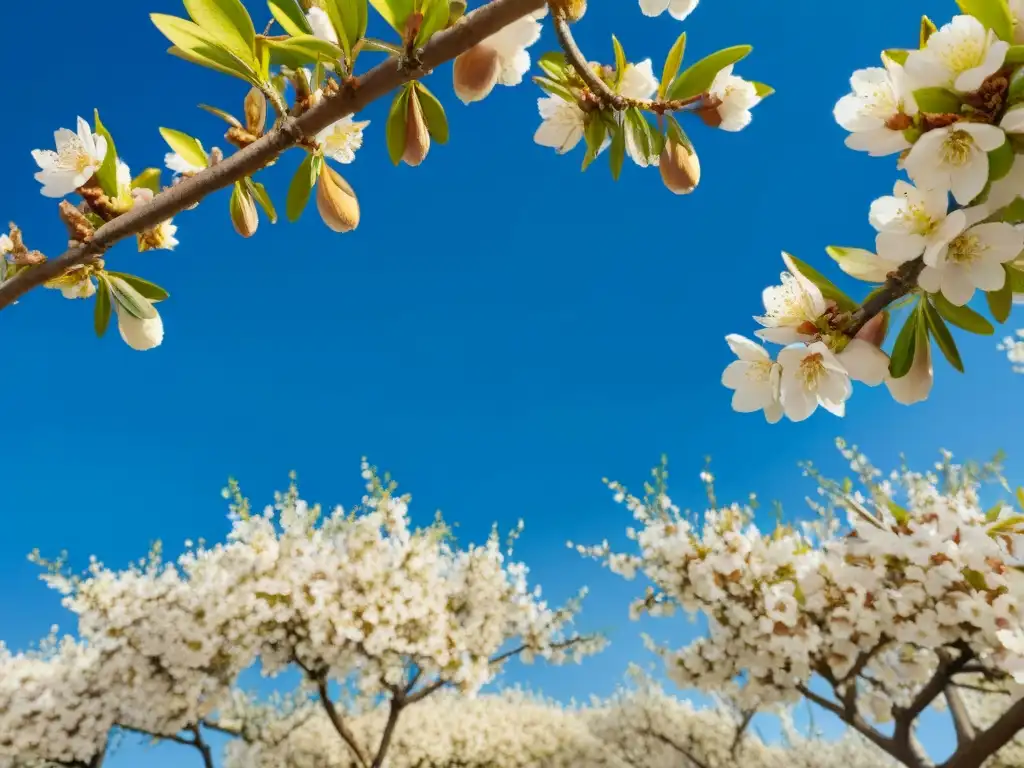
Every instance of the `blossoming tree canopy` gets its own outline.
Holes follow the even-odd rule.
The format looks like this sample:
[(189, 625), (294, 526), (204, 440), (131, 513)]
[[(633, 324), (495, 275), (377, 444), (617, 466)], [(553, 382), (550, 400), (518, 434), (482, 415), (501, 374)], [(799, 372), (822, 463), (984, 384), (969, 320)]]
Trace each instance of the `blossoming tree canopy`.
[[(178, 127), (161, 127), (167, 172), (152, 166), (135, 175), (119, 154), (112, 131), (95, 112), (91, 122), (79, 116), (75, 130), (58, 129), (53, 148), (32, 151), (43, 196), (59, 200), (57, 213), (69, 231), (70, 250), (55, 259), (29, 247), (17, 226), (0, 240), (0, 308), (11, 304), (35, 286), (59, 289), (66, 299), (93, 299), (95, 332), (103, 337), (115, 313), (120, 335), (133, 349), (148, 350), (162, 344), (165, 329), (156, 305), (169, 298), (167, 291), (138, 275), (110, 269), (108, 250), (119, 241), (134, 236), (140, 250), (174, 250), (180, 235), (174, 218), (223, 188), (232, 227), (245, 239), (256, 235), (261, 215), (275, 223), (280, 207), (291, 222), (300, 217), (312, 197), (323, 223), (339, 234), (357, 229), (362, 215), (359, 197), (335, 166), (353, 163), (364, 140), (384, 140), (393, 163), (416, 167), (426, 161), (432, 145), (450, 141), (445, 107), (427, 82), (436, 66), (453, 59), (452, 86), (458, 101), (468, 105), (486, 99), (500, 86), (518, 86), (531, 78), (542, 91), (535, 142), (563, 154), (584, 144), (583, 168), (604, 153), (617, 180), (627, 156), (639, 167), (658, 167), (664, 185), (675, 194), (692, 193), (700, 180), (700, 163), (683, 123), (696, 116), (711, 127), (734, 132), (750, 124), (752, 108), (773, 92), (769, 86), (743, 79), (736, 68), (752, 50), (747, 44), (709, 51), (684, 63), (688, 39), (681, 33), (656, 72), (651, 57), (631, 61), (614, 35), (607, 63), (592, 61), (579, 48), (570, 29), (585, 14), (586, 0), (495, 0), (471, 11), (464, 0), (266, 0), (272, 22), (259, 32), (243, 0), (184, 0), (187, 18), (154, 12), (152, 22), (170, 43), (172, 56), (240, 81), (238, 110), (203, 103), (198, 106), (226, 122), (226, 151)], [(258, 179), (262, 170), (291, 148), (300, 156), (287, 190), (269, 190)], [(638, 11), (676, 25), (696, 9), (698, 0), (640, 1)], [(391, 99), (388, 119), (373, 127), (356, 113), (380, 97)], [(545, 27), (552, 28), (560, 50), (535, 55)]]
[[(495, 531), (484, 545), (457, 547), (441, 519), (421, 530), (410, 527), (406, 497), (394, 494), (394, 484), (364, 464), (367, 492), (359, 509), (327, 513), (300, 500), (295, 485), (262, 514), (254, 514), (234, 488), (233, 525), (225, 543), (192, 548), (173, 563), (162, 563), (158, 547), (137, 566), (117, 572), (94, 561), (84, 577), (66, 576), (61, 563), (50, 563), (44, 579), (65, 596), (64, 603), (78, 617), (77, 640), (52, 638), (39, 652), (15, 654), (0, 648), (0, 757), (75, 765), (99, 765), (113, 727), (179, 741), (205, 746), (200, 731), (214, 714), (228, 705), (238, 674), (255, 664), (272, 677), (289, 668), (300, 670), (342, 743), (360, 767), (381, 766), (399, 715), (443, 688), (471, 694), (493, 679), (508, 658), (537, 656), (558, 663), (594, 652), (601, 642), (568, 631), (580, 598), (553, 609), (528, 585), (525, 565), (508, 560)], [(357, 692), (356, 703), (386, 701), (389, 726), (374, 740), (352, 735), (343, 709), (327, 690), (338, 682)]]
[[(980, 767), (997, 754), (1001, 765), (1020, 752), (1020, 743), (1011, 744), (1024, 723), (1024, 566), (1022, 559), (1024, 491), (987, 509), (981, 503), (981, 481), (994, 475), (994, 469), (953, 465), (948, 454), (933, 472), (919, 473), (904, 469), (884, 479), (860, 453), (839, 444), (862, 484), (830, 482), (807, 467), (819, 483), (822, 501), (812, 503), (821, 519), (800, 530), (780, 523), (774, 531), (758, 528), (752, 505), (717, 505), (709, 473), (704, 476), (712, 506), (701, 518), (683, 514), (667, 494), (664, 468), (657, 470), (642, 499), (614, 482), (609, 485), (640, 525), (628, 535), (637, 543), (634, 553), (614, 553), (607, 545), (579, 550), (601, 559), (615, 572), (632, 579), (639, 572), (655, 585), (633, 606), (636, 614), (671, 615), (676, 608), (708, 618), (709, 634), (682, 648), (657, 647), (670, 678), (681, 686), (729, 696), (743, 711), (756, 712), (805, 699), (831, 712), (900, 763), (911, 768), (935, 765), (914, 737), (920, 715), (935, 703), (947, 703), (957, 736), (956, 752), (940, 765), (946, 768)], [(831, 696), (820, 693), (819, 682), (831, 689)]]

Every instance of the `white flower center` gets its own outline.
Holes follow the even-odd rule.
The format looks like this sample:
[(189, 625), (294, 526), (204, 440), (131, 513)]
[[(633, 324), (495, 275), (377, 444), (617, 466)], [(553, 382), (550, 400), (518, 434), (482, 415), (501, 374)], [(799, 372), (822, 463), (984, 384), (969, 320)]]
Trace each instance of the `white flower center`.
[(952, 44), (943, 47), (937, 52), (939, 58), (946, 67), (955, 73), (961, 73), (979, 66), (983, 64), (987, 53), (986, 38), (971, 37), (961, 37)]
[(968, 233), (963, 233), (952, 240), (948, 247), (948, 260), (957, 264), (968, 265), (978, 260), (987, 249), (986, 245), (975, 235)]
[(974, 147), (974, 139), (968, 132), (961, 130), (952, 130), (948, 135), (943, 143), (941, 150), (941, 159), (946, 165), (961, 166), (967, 163), (971, 155), (971, 151)]
[(803, 288), (797, 279), (788, 273), (783, 273), (782, 278), (782, 285), (771, 288), (766, 298), (766, 310), (767, 316), (773, 319), (777, 325), (786, 326), (797, 326), (809, 321), (813, 322), (816, 318), (813, 311), (813, 303), (811, 298)]
[(771, 376), (772, 369), (774, 364), (770, 361), (762, 361), (760, 362), (752, 362), (747, 366), (746, 377), (751, 380), (759, 383), (769, 381)]
[(890, 84), (877, 84), (871, 91), (864, 95), (863, 114), (882, 120), (887, 120), (900, 111), (899, 105), (892, 88)]
[(817, 389), (819, 381), (826, 373), (822, 353), (813, 353), (806, 356), (800, 363), (798, 373), (798, 377), (802, 382), (807, 390), (813, 391)]
[(70, 140), (61, 147), (58, 153), (58, 164), (61, 169), (68, 170), (73, 170), (80, 173), (85, 171), (92, 163), (92, 158), (87, 154), (81, 141), (77, 137)]
[(905, 194), (905, 207), (900, 215), (902, 221), (910, 232), (914, 234), (929, 235), (937, 228), (938, 222), (929, 215), (922, 202), (911, 200), (909, 194)]

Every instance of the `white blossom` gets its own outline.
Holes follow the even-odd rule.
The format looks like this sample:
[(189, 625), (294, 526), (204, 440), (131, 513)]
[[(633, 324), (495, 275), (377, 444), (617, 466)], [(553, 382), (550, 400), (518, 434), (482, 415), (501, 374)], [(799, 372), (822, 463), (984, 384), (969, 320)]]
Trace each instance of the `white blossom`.
[(827, 309), (825, 300), (819, 288), (801, 274), (788, 254), (783, 252), (782, 256), (788, 271), (781, 274), (781, 285), (767, 288), (762, 292), (766, 315), (754, 318), (763, 328), (755, 333), (760, 338), (777, 344), (788, 344), (812, 339), (818, 332), (815, 324)]
[(339, 41), (335, 30), (326, 11), (315, 5), (310, 7), (306, 14), (306, 17), (312, 31), (315, 36), (330, 43), (337, 45)]
[(170, 152), (165, 154), (164, 161), (166, 167), (177, 175), (194, 174), (204, 170), (204, 166), (197, 165), (191, 162), (176, 152)]
[(1016, 258), (1024, 247), (1024, 233), (1003, 222), (978, 224), (964, 231), (942, 246), (927, 250), (924, 255), (925, 267), (920, 274), (918, 282), (921, 287), (932, 294), (940, 292), (952, 303), (961, 307), (972, 299), (976, 288), (985, 291), (994, 291), (1002, 288), (1007, 277), (1003, 264)]
[(321, 131), (316, 136), (316, 140), (322, 148), (325, 156), (339, 163), (346, 164), (354, 162), (356, 151), (362, 146), (363, 136), (363, 130), (369, 125), (371, 121), (356, 121), (349, 115), (337, 121)]
[[(465, 104), (483, 99), (492, 91), (495, 85), (515, 86), (521, 83), (524, 76), (530, 69), (531, 59), (528, 50), (540, 37), (542, 29), (541, 19), (547, 14), (547, 5), (539, 10), (514, 21), (458, 57), (454, 66), (453, 82), (456, 94)], [(471, 84), (462, 81), (459, 76), (460, 59), (465, 61), (472, 57), (474, 70), (478, 69)], [(483, 82), (477, 82), (482, 72)]]
[(675, 19), (681, 21), (686, 19), (697, 7), (699, 0), (639, 0), (640, 9), (644, 15), (651, 17), (659, 16), (666, 11)]
[(852, 92), (839, 100), (834, 109), (834, 117), (841, 127), (850, 132), (845, 142), (848, 148), (867, 152), (873, 156), (884, 156), (899, 152), (911, 146), (903, 131), (911, 125), (910, 118), (917, 114), (917, 108), (903, 67), (883, 55), (884, 68), (876, 67), (861, 69), (854, 72), (850, 81)]
[[(652, 59), (646, 59), (637, 64), (628, 64), (623, 75), (618, 91), (623, 96), (629, 99), (641, 100), (650, 99), (656, 94), (659, 84), (658, 79), (653, 75)], [(642, 167), (658, 164), (659, 154), (652, 150), (650, 156), (646, 156), (636, 142), (634, 132), (624, 128), (625, 144), (626, 153), (636, 164)], [(625, 125), (625, 117), (623, 113), (619, 113), (618, 118), (620, 125)], [(611, 141), (607, 140), (606, 145)]]
[(781, 366), (772, 360), (768, 352), (761, 346), (737, 334), (726, 336), (727, 343), (738, 359), (730, 363), (723, 373), (722, 384), (733, 391), (732, 406), (735, 411), (743, 413), (763, 410), (767, 421), (772, 424), (778, 422), (782, 416), (782, 407), (780, 397)]
[(164, 325), (158, 312), (154, 318), (142, 319), (135, 316), (115, 301), (114, 305), (117, 315), (118, 328), (122, 338), (128, 346), (137, 351), (145, 351), (155, 348), (162, 343), (164, 335)]
[(988, 180), (989, 170), (989, 159), (987, 153), (1000, 147), (1006, 140), (1004, 132), (998, 127), (981, 123), (957, 122), (947, 126), (926, 131), (917, 141), (911, 149), (904, 163), (906, 170), (919, 189), (950, 190), (959, 205), (966, 206), (980, 194)]
[(41, 170), (33, 177), (43, 185), (41, 192), (44, 196), (56, 198), (67, 196), (86, 183), (99, 169), (106, 155), (107, 143), (103, 136), (93, 133), (89, 125), (83, 118), (78, 117), (77, 132), (62, 128), (54, 133), (56, 150), (32, 150), (32, 157)]
[(751, 123), (752, 117), (750, 110), (761, 101), (754, 84), (733, 74), (733, 65), (730, 64), (719, 72), (714, 79), (708, 91), (710, 97), (718, 101), (716, 109), (720, 122), (718, 128), (732, 132), (741, 130)]
[(878, 232), (876, 239), (876, 253), (894, 267), (927, 253), (933, 253), (947, 246), (949, 242), (967, 227), (967, 218), (964, 212), (959, 210), (948, 213), (948, 192), (943, 189), (922, 190), (904, 181), (896, 181), (892, 196), (878, 198), (871, 204), (869, 216), (870, 223)]
[(973, 92), (980, 88), (984, 80), (998, 71), (1003, 65), (1009, 43), (997, 39), (993, 31), (985, 28), (980, 21), (972, 16), (958, 15), (931, 35), (923, 49), (910, 52), (905, 65), (907, 73), (916, 88), (933, 87), (952, 88), (961, 92)]
[(823, 342), (818, 341), (810, 344), (793, 344), (780, 351), (778, 361), (782, 368), (781, 381), (781, 402), (786, 416), (793, 421), (802, 421), (812, 415), (819, 405), (837, 416), (845, 416), (845, 401), (853, 394), (849, 373), (832, 352)]
[(893, 399), (904, 405), (912, 405), (927, 399), (931, 392), (934, 382), (934, 376), (931, 355), (931, 346), (929, 342), (925, 344), (916, 344), (914, 350), (914, 357), (909, 371), (903, 377), (895, 378), (890, 375), (886, 377), (885, 383)]
[(537, 104), (542, 121), (534, 136), (534, 141), (539, 145), (555, 149), (560, 154), (564, 154), (575, 148), (584, 137), (586, 115), (576, 102), (568, 102), (557, 96), (547, 96), (538, 99)]

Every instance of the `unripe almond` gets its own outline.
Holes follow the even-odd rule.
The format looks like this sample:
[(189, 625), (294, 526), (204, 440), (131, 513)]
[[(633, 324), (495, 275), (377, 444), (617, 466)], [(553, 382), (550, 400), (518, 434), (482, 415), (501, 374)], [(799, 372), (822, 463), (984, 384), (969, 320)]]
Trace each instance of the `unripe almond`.
[(551, 0), (551, 5), (556, 13), (562, 16), (569, 22), (575, 22), (582, 18), (587, 9), (587, 0)]
[(257, 230), (259, 220), (255, 202), (247, 189), (241, 185), (235, 185), (230, 201), (230, 215), (232, 223), (237, 233), (244, 238), (251, 237)]
[(669, 139), (666, 143), (659, 160), (659, 168), (662, 179), (666, 187), (675, 194), (688, 194), (693, 191), (700, 181), (700, 167), (699, 160), (692, 148)]
[(249, 92), (244, 101), (244, 111), (246, 127), (249, 132), (257, 135), (262, 133), (266, 123), (267, 109), (267, 101), (265, 96), (259, 89), (254, 87)]
[(416, 88), (412, 87), (409, 92), (406, 120), (406, 137), (405, 148), (402, 159), (409, 166), (418, 166), (426, 157), (430, 148), (430, 137)]
[(358, 226), (360, 218), (359, 204), (353, 189), (337, 172), (325, 164), (319, 178), (317, 185), (316, 200), (317, 208), (325, 224), (335, 232), (347, 232), (353, 230)]
[(493, 47), (480, 43), (456, 57), (453, 67), (453, 87), (458, 98), (466, 104), (481, 100), (489, 94), (497, 82), (500, 67), (498, 54)]

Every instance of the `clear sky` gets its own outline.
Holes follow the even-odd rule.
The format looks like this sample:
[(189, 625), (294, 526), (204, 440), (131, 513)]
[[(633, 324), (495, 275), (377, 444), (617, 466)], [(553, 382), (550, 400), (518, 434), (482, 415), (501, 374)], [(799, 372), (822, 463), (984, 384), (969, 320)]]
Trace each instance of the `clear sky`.
[[(1023, 385), (990, 338), (958, 336), (968, 373), (961, 376), (938, 358), (933, 398), (911, 409), (895, 404), (886, 393), (858, 386), (843, 421), (821, 411), (805, 423), (768, 426), (760, 415), (733, 414), (719, 374), (732, 357), (722, 338), (729, 332), (753, 333), (762, 288), (778, 279), (785, 248), (854, 290), (823, 253), (826, 244), (872, 246), (868, 203), (892, 190), (894, 163), (847, 150), (830, 112), (857, 67), (877, 65), (880, 49), (915, 45), (922, 11), (943, 23), (956, 11), (953, 2), (769, 3), (705, 0), (686, 23), (642, 17), (634, 0), (594, 0), (577, 34), (589, 57), (611, 60), (610, 33), (617, 33), (631, 61), (653, 56), (656, 73), (681, 27), (689, 32), (688, 61), (737, 42), (755, 46), (737, 73), (773, 85), (779, 92), (755, 110), (752, 126), (737, 135), (691, 126), (704, 174), (697, 193), (679, 198), (663, 189), (657, 171), (628, 166), (616, 185), (602, 161), (580, 174), (581, 152), (565, 157), (535, 145), (537, 87), (499, 88), (485, 102), (465, 108), (451, 93), (449, 64), (427, 81), (448, 108), (452, 140), (417, 169), (391, 166), (384, 143), (385, 103), (358, 116), (372, 121), (355, 165), (340, 168), (360, 196), (363, 222), (354, 234), (334, 235), (311, 208), (297, 225), (262, 223), (256, 238), (243, 242), (230, 227), (226, 192), (179, 217), (178, 250), (137, 254), (129, 243), (110, 252), (110, 266), (155, 280), (173, 294), (161, 307), (168, 335), (158, 351), (134, 353), (113, 332), (98, 341), (92, 332), (91, 305), (39, 290), (0, 316), (7, 363), (0, 574), (0, 638), (21, 648), (57, 624), (74, 627), (24, 556), (35, 547), (52, 556), (67, 548), (77, 568), (91, 555), (122, 566), (160, 537), (174, 554), (186, 538), (219, 538), (228, 529), (220, 489), (232, 474), (260, 507), (296, 468), (307, 499), (350, 505), (360, 498), (360, 456), (394, 473), (424, 523), (440, 507), (465, 538), (483, 540), (493, 520), (506, 530), (521, 516), (528, 524), (518, 550), (552, 600), (592, 586), (580, 626), (609, 631), (613, 646), (581, 668), (513, 668), (508, 675), (561, 697), (609, 693), (630, 660), (649, 661), (625, 607), (636, 590), (565, 549), (565, 541), (621, 540), (628, 518), (600, 482), (605, 475), (638, 488), (663, 452), (670, 456), (676, 494), (683, 505), (701, 505), (699, 474), (705, 455), (713, 456), (721, 498), (783, 499), (795, 513), (812, 487), (795, 465), (806, 458), (840, 471), (832, 440), (842, 434), (887, 468), (904, 452), (921, 467), (943, 446), (966, 459), (1008, 450), (1011, 479), (1023, 477), (1019, 400)], [(179, 0), (110, 0), (90, 10), (69, 0), (10, 4), (0, 63), (8, 73), (6, 118), (0, 124), (5, 173), (0, 212), (24, 228), (29, 245), (56, 256), (66, 239), (53, 202), (39, 196), (30, 149), (51, 147), (52, 131), (98, 108), (134, 172), (163, 161), (159, 125), (182, 129), (220, 146), (223, 123), (194, 107), (199, 101), (238, 110), (245, 86), (172, 58), (146, 14), (156, 11), (185, 15)], [(282, 211), (287, 180), (299, 157), (289, 155), (262, 176)], [(683, 642), (694, 630), (680, 618), (647, 628)], [(259, 27), (270, 16), (256, 0), (247, 3)], [(109, 765), (128, 768), (139, 754), (127, 749)], [(185, 756), (161, 749), (153, 765)], [(556, 46), (547, 29), (536, 54)]]

